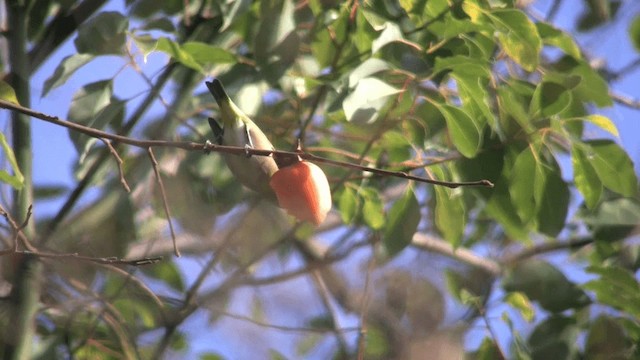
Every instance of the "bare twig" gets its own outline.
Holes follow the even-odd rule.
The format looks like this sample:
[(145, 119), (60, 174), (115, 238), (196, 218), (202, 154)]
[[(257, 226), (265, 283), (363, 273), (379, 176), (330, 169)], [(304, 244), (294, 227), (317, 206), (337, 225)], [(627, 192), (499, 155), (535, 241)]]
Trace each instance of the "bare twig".
[(162, 179), (158, 167), (158, 163), (151, 147), (148, 147), (147, 150), (149, 156), (151, 160), (153, 169), (160, 188), (164, 211), (167, 218), (174, 247), (174, 254), (178, 257), (180, 257), (180, 252), (177, 246), (176, 237), (173, 225), (171, 218), (170, 210), (168, 204), (166, 193)]
[(29, 205), (25, 219), (21, 225), (18, 225), (11, 215), (0, 205), (0, 215), (5, 217), (11, 228), (14, 234), (13, 241), (13, 249), (7, 250), (0, 252), (0, 255), (4, 255), (10, 253), (14, 253), (18, 251), (18, 239), (20, 239), (25, 247), (26, 248), (31, 251), (34, 251), (35, 249), (26, 236), (22, 230), (26, 227), (31, 217), (32, 213), (32, 205)]
[(129, 186), (124, 176), (123, 161), (115, 149), (112, 145), (110, 141), (104, 138), (99, 138), (108, 148), (110, 152), (114, 157), (115, 158), (117, 163), (120, 176), (120, 181), (123, 186), (128, 193), (132, 192), (131, 191)]
[(191, 151), (195, 150), (227, 153), (241, 155), (270, 156), (274, 155), (289, 156), (298, 156), (305, 160), (368, 172), (385, 176), (390, 176), (453, 188), (468, 186), (493, 187), (493, 183), (488, 180), (484, 180), (465, 182), (449, 182), (411, 175), (404, 172), (387, 170), (364, 166), (357, 164), (324, 158), (313, 154), (285, 151), (260, 149), (219, 145), (211, 143), (200, 144), (202, 143), (156, 140), (140, 140), (109, 133), (64, 120), (38, 112), (4, 100), (0, 100), (0, 108), (14, 110), (51, 123), (69, 128), (93, 137), (109, 139), (117, 142), (147, 149), (151, 147), (173, 147)]

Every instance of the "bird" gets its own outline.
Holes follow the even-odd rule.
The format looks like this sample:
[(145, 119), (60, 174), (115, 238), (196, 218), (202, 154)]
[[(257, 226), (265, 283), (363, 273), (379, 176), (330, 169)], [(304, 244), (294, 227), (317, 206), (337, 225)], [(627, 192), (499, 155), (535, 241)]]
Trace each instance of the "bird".
[[(222, 145), (243, 147), (250, 149), (276, 150), (263, 131), (231, 100), (219, 79), (204, 82), (218, 104), (222, 127), (214, 118), (209, 118), (209, 124), (218, 143)], [(248, 151), (246, 155), (223, 153), (223, 157), (231, 172), (241, 184), (270, 200), (276, 200), (276, 196), (269, 183), (273, 174), (279, 170), (273, 156), (251, 156)]]

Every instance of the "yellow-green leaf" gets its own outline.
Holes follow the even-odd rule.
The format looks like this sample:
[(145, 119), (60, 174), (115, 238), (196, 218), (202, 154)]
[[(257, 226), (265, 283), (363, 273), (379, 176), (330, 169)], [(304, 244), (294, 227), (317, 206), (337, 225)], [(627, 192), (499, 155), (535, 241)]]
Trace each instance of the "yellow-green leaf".
[(590, 122), (617, 137), (619, 137), (619, 133), (617, 128), (613, 122), (607, 117), (600, 115), (595, 114), (584, 117), (584, 120)]

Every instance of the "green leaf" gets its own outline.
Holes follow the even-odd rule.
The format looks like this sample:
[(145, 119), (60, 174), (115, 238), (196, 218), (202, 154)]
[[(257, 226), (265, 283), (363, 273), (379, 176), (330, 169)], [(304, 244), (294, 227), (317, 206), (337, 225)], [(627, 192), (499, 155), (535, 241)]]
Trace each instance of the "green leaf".
[(511, 179), (509, 183), (509, 192), (516, 210), (519, 217), (523, 221), (527, 222), (533, 218), (537, 208), (536, 200), (534, 194), (536, 179), (536, 174), (537, 163), (532, 151), (529, 146), (516, 157), (511, 173)]
[(583, 285), (583, 288), (594, 292), (599, 302), (625, 312), (636, 318), (640, 318), (640, 286), (633, 273), (628, 270), (619, 267), (591, 266), (586, 269), (592, 273), (600, 275), (600, 278), (590, 281)]
[(560, 49), (569, 55), (577, 59), (581, 58), (581, 53), (580, 49), (570, 35), (560, 30), (555, 28), (549, 24), (544, 22), (537, 22), (536, 26), (544, 44), (554, 46)]
[(501, 179), (495, 182), (495, 187), (485, 209), (487, 213), (501, 224), (507, 234), (514, 239), (523, 240), (528, 239), (528, 233), (517, 212), (513, 205), (506, 180)]
[(239, 0), (231, 3), (231, 6), (226, 8), (226, 11), (223, 12), (224, 21), (222, 26), (220, 32), (224, 31), (229, 28), (232, 24), (236, 23), (237, 20), (245, 14), (250, 11), (252, 2), (251, 0)]
[(47, 95), (49, 91), (62, 85), (79, 69), (95, 58), (95, 56), (91, 54), (75, 54), (64, 58), (56, 68), (53, 74), (44, 83), (42, 94), (43, 97)]
[(279, 45), (294, 31), (296, 26), (294, 17), (295, 13), (295, 6), (292, 0), (273, 0), (269, 1), (260, 1), (260, 15), (261, 19), (255, 41), (255, 49), (256, 53), (261, 52), (266, 53), (270, 52)]
[(547, 117), (558, 114), (565, 110), (570, 104), (572, 100), (571, 92), (567, 88), (560, 84), (553, 82), (542, 81), (537, 87), (530, 105), (529, 113), (530, 117), (538, 117), (541, 115)]
[(375, 230), (378, 230), (383, 228), (386, 221), (384, 210), (384, 205), (381, 200), (377, 192), (376, 192), (374, 196), (369, 195), (364, 197), (364, 202), (362, 210), (362, 214), (364, 222), (366, 225)]
[(629, 28), (629, 35), (632, 43), (636, 50), (636, 51), (640, 52), (640, 15), (637, 15), (631, 23), (630, 27)]
[(570, 196), (570, 192), (568, 186), (561, 177), (559, 167), (555, 162), (551, 164), (539, 163), (536, 169), (536, 174), (535, 195), (537, 208), (536, 213), (537, 227), (540, 232), (550, 236), (556, 236), (564, 227), (568, 211)]
[(467, 158), (473, 158), (478, 152), (481, 142), (481, 133), (475, 122), (473, 120), (464, 110), (447, 104), (434, 103), (445, 119), (451, 140), (458, 151)]
[(357, 216), (359, 207), (360, 200), (357, 194), (354, 190), (349, 187), (345, 187), (341, 194), (339, 198), (338, 206), (343, 223), (347, 224), (351, 224)]
[(572, 359), (576, 358), (577, 348), (575, 345), (580, 329), (577, 325), (575, 318), (556, 315), (553, 315), (537, 326), (529, 338), (529, 347), (531, 350), (531, 355), (533, 359)]
[(379, 110), (385, 105), (387, 98), (402, 91), (376, 78), (370, 77), (359, 80), (357, 84), (355, 90), (348, 95), (344, 100), (342, 106), (348, 121), (360, 124), (363, 123), (371, 123), (377, 119)]
[(602, 196), (603, 186), (594, 168), (584, 152), (578, 144), (573, 144), (571, 152), (572, 152), (572, 161), (574, 176), (574, 180), (576, 187), (584, 197), (586, 205), (589, 209), (593, 209), (597, 204)]
[(177, 43), (165, 37), (162, 37), (156, 41), (155, 50), (163, 52), (170, 56), (173, 60), (178, 62), (187, 67), (199, 72), (203, 72), (203, 70), (199, 63), (191, 56), (191, 54), (183, 50), (181, 46)]
[[(465, 228), (466, 217), (464, 204), (461, 192), (441, 186), (434, 186), (436, 203), (435, 210), (435, 220), (436, 226), (445, 239), (454, 247), (458, 247), (461, 243)], [(444, 172), (438, 166), (431, 169), (435, 177), (439, 179), (445, 179)]]
[(4, 157), (9, 163), (14, 174), (15, 175), (11, 175), (5, 170), (0, 170), (0, 181), (8, 184), (16, 189), (21, 189), (24, 185), (24, 177), (20, 170), (16, 160), (15, 155), (11, 147), (8, 143), (3, 133), (0, 133), (0, 145), (4, 153)]
[(580, 308), (590, 303), (588, 296), (579, 288), (565, 277), (564, 274), (548, 263), (542, 260), (534, 259), (530, 259), (519, 263), (512, 269), (508, 272), (503, 280), (503, 286), (505, 291), (512, 292), (516, 291), (524, 293), (531, 300), (536, 301), (546, 310), (556, 313), (571, 309)]
[(0, 80), (0, 99), (13, 103), (17, 105), (20, 105), (17, 98), (15, 91), (9, 84), (4, 81)]
[(225, 360), (226, 358), (218, 353), (206, 352), (207, 353), (202, 353), (198, 355), (198, 359), (201, 360)]
[(488, 15), (498, 31), (497, 37), (506, 53), (510, 57), (523, 68), (528, 71), (534, 71), (538, 65), (540, 52), (542, 48), (542, 42), (535, 25), (524, 13), (518, 10), (506, 9), (502, 10), (495, 10)]
[(198, 63), (202, 65), (207, 65), (226, 64), (235, 63), (237, 60), (236, 56), (232, 53), (220, 47), (214, 46), (200, 42), (187, 42), (182, 45), (182, 50)]
[(412, 189), (410, 187), (399, 200), (395, 202), (389, 211), (388, 219), (383, 238), (383, 244), (386, 251), (386, 257), (391, 258), (397, 254), (410, 244), (419, 224), (421, 217), (419, 204)]
[[(74, 95), (68, 116), (69, 120), (83, 125), (100, 129), (113, 120), (118, 113), (122, 114), (124, 110), (124, 105), (115, 103), (109, 107), (112, 102), (113, 85), (111, 80), (104, 80), (85, 85)], [(97, 140), (86, 135), (70, 129), (69, 135), (82, 159), (92, 145)], [(98, 116), (104, 114), (103, 116)]]
[(591, 213), (581, 214), (581, 216), (586, 224), (593, 226), (633, 226), (640, 223), (640, 204), (637, 200), (630, 198), (618, 198), (604, 201), (595, 209)]
[(491, 74), (488, 63), (483, 62), (469, 57), (458, 56), (443, 58), (436, 58), (434, 69), (434, 73), (446, 70), (451, 70), (450, 76), (455, 79), (463, 107), (472, 117), (476, 123), (480, 130), (488, 120), (490, 124), (495, 125), (495, 118), (491, 110), (489, 96), (487, 90)]
[(554, 163), (549, 164), (543, 161), (541, 152), (535, 155), (529, 146), (519, 154), (515, 161), (511, 174), (511, 180), (509, 188), (513, 203), (520, 218), (525, 222), (530, 219), (535, 219), (538, 231), (554, 237), (564, 226), (569, 203), (569, 192), (568, 187), (561, 177), (559, 167)]
[(585, 102), (592, 102), (599, 107), (613, 106), (613, 102), (609, 94), (609, 84), (601, 77), (599, 73), (583, 60), (577, 61), (572, 58), (565, 58), (560, 61), (559, 70), (566, 75), (580, 76), (582, 80), (573, 91), (574, 95)]
[(371, 324), (369, 325), (365, 340), (367, 345), (365, 349), (365, 358), (386, 358), (392, 350), (391, 341), (392, 340), (388, 339), (389, 333), (383, 329), (379, 327), (383, 325)]
[(127, 18), (119, 12), (102, 12), (81, 25), (78, 30), (78, 36), (74, 41), (77, 51), (81, 53), (99, 55), (113, 54), (117, 55), (122, 54), (126, 40), (126, 33), (129, 24)]
[(633, 196), (637, 191), (638, 181), (634, 169), (633, 164), (627, 153), (621, 147), (611, 140), (593, 140), (585, 142), (585, 151), (587, 159), (591, 161), (592, 166), (605, 187), (624, 196)]

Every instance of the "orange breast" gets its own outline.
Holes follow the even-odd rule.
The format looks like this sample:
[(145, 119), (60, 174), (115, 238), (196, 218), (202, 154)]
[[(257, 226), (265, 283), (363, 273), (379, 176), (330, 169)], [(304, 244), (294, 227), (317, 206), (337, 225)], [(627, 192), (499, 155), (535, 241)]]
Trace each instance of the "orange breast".
[(279, 169), (270, 179), (270, 185), (276, 194), (280, 207), (284, 208), (290, 214), (300, 220), (305, 220), (317, 225), (323, 222), (332, 205), (331, 195), (329, 185), (325, 174), (318, 166), (312, 163), (304, 161), (300, 161), (291, 165)]

